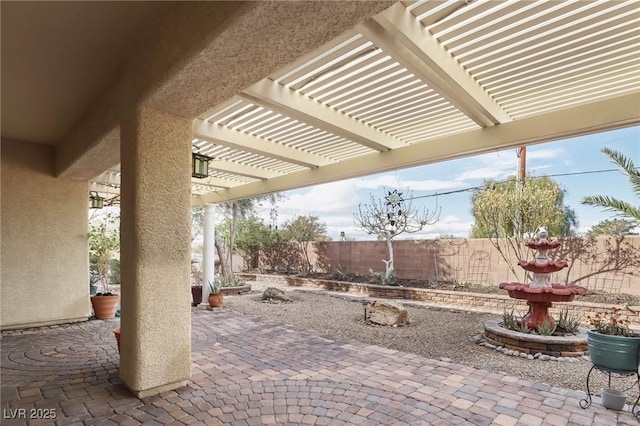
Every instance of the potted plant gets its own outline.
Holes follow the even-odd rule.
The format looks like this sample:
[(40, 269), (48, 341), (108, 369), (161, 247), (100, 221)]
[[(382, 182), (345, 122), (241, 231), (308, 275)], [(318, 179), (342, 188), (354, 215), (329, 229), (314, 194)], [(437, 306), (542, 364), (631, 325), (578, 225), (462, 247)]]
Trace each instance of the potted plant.
[(209, 305), (212, 307), (219, 307), (222, 305), (224, 296), (221, 291), (222, 285), (222, 281), (216, 278), (213, 282), (211, 281), (208, 282), (210, 293), (208, 299)]
[(89, 250), (92, 263), (94, 262), (97, 279), (94, 281), (102, 286), (101, 290), (90, 297), (96, 319), (110, 319), (115, 317), (119, 301), (119, 295), (112, 292), (109, 286), (109, 274), (111, 262), (115, 254), (119, 248), (119, 236), (117, 231), (110, 231), (107, 227), (105, 222), (92, 223), (89, 234)]
[(191, 286), (192, 300), (192, 306), (197, 306), (202, 303), (202, 285), (199, 283), (195, 283), (195, 284)]
[(588, 336), (587, 340), (590, 359), (594, 366), (605, 371), (628, 373), (636, 372), (640, 363), (640, 336), (629, 328), (629, 320), (621, 318), (621, 312), (619, 308), (613, 307), (611, 312), (598, 313), (593, 317), (587, 317), (594, 329), (587, 331)]
[(90, 270), (90, 275), (89, 279), (90, 287), (90, 295), (94, 295), (97, 294), (99, 277), (98, 276), (95, 270)]
[(197, 306), (202, 303), (202, 271), (198, 268), (197, 261), (192, 260), (191, 264), (192, 286), (191, 284), (192, 302), (192, 306)]

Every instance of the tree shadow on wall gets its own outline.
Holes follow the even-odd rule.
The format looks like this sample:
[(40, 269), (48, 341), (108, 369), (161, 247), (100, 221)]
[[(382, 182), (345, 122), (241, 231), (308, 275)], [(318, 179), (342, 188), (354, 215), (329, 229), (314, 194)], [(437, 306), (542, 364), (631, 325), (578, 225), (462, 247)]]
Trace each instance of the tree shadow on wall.
[(270, 251), (261, 254), (261, 264), (268, 270), (281, 274), (291, 274), (298, 273), (302, 270), (306, 262), (302, 253), (297, 244), (291, 243), (278, 243), (273, 245)]
[[(553, 260), (567, 259), (569, 265), (564, 279), (565, 284), (578, 284), (593, 287), (590, 282), (594, 279), (603, 274), (615, 273), (634, 268), (640, 267), (640, 251), (624, 236), (617, 236), (605, 238), (587, 237), (569, 237), (561, 239), (562, 246), (550, 254)], [(577, 273), (579, 278), (569, 279)]]
[(427, 264), (432, 265), (433, 271), (431, 279), (436, 281), (453, 282), (462, 281), (460, 274), (464, 269), (460, 261), (463, 257), (464, 252), (468, 251), (468, 240), (459, 238), (443, 238), (430, 241), (425, 241), (425, 248), (427, 255)]
[(331, 272), (332, 266), (330, 251), (331, 243), (327, 242), (317, 242), (312, 245), (314, 248), (315, 262), (316, 272), (328, 273)]

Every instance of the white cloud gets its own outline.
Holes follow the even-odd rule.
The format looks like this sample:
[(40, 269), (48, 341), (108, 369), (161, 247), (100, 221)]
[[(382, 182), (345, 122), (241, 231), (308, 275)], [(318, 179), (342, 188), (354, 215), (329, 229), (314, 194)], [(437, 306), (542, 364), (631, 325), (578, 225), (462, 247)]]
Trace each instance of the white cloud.
[(358, 179), (355, 184), (357, 188), (368, 189), (375, 189), (383, 187), (392, 188), (407, 188), (412, 191), (431, 191), (456, 188), (460, 186), (460, 182), (453, 180), (436, 180), (432, 179), (422, 180), (410, 180), (399, 178), (391, 174), (384, 175), (378, 176), (371, 178), (366, 178)]
[(568, 154), (566, 150), (562, 148), (539, 148), (541, 149), (533, 148), (529, 148), (526, 154), (527, 160), (548, 159), (552, 159), (567, 158), (569, 154)]
[[(411, 234), (401, 234), (397, 239), (434, 239), (443, 234), (449, 234), (466, 239), (469, 235), (473, 222), (464, 220), (456, 216), (450, 215), (439, 220), (436, 224), (426, 226), (422, 231)], [(358, 240), (375, 240), (377, 235), (370, 235), (356, 227), (352, 220), (350, 224), (345, 222), (342, 226), (328, 226), (329, 234), (335, 240), (339, 239), (340, 232), (344, 231), (348, 237), (356, 238)]]
[(498, 163), (496, 165), (477, 168), (460, 173), (456, 178), (459, 183), (460, 184), (470, 180), (499, 179), (506, 178), (506, 177), (515, 173), (514, 167), (505, 167), (500, 165), (502, 164)]
[[(456, 176), (455, 180), (461, 182), (477, 179), (503, 179), (515, 174), (518, 169), (518, 158), (515, 150), (512, 151), (508, 150), (495, 153), (485, 154), (470, 158), (469, 163), (461, 173)], [(531, 149), (527, 151), (527, 162), (538, 160), (545, 160), (562, 158), (566, 158), (567, 154), (566, 150), (559, 148), (544, 148), (542, 149)], [(538, 164), (527, 168), (531, 171), (549, 168), (550, 164)]]
[(368, 189), (375, 189), (381, 187), (398, 187), (398, 181), (394, 175), (390, 174), (384, 174), (378, 176), (370, 177), (366, 177), (360, 178), (356, 180), (355, 184), (357, 188)]
[(517, 158), (514, 151), (513, 155), (509, 152), (498, 152), (481, 155), (467, 159), (461, 169), (460, 173), (456, 175), (456, 180), (462, 183), (471, 180), (498, 179), (506, 178), (507, 176), (515, 174), (517, 169)]
[(405, 187), (412, 190), (425, 191), (431, 191), (456, 188), (461, 186), (459, 181), (441, 180), (404, 180), (400, 182), (402, 183), (401, 187)]
[(433, 225), (425, 227), (421, 232), (415, 234), (417, 238), (436, 238), (443, 234), (451, 234), (457, 237), (461, 237), (465, 238), (469, 236), (473, 223), (472, 221), (464, 220), (452, 214), (441, 219)]
[(295, 193), (288, 195), (286, 199), (278, 203), (278, 211), (293, 211), (293, 214), (312, 214), (351, 209), (358, 205), (359, 201), (355, 186), (352, 181), (342, 181), (315, 186), (304, 190), (295, 191)]

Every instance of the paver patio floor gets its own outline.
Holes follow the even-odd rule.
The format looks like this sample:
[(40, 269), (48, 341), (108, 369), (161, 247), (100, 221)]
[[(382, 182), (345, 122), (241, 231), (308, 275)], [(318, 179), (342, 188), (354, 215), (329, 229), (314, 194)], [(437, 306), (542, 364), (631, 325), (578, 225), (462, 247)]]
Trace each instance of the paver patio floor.
[(606, 410), (596, 401), (585, 411), (577, 405), (584, 393), (555, 387), (362, 343), (324, 338), (320, 334), (294, 329), (277, 322), (235, 312), (223, 308), (212, 312), (193, 309), (192, 377), (187, 386), (142, 400), (130, 395), (118, 377), (119, 359), (112, 331), (118, 321), (92, 321), (79, 324), (6, 334), (2, 337), (2, 424), (26, 424), (28, 420), (9, 417), (54, 414), (56, 419), (30, 419), (27, 424), (103, 424), (230, 424), (234, 425), (291, 424), (443, 425), (448, 424), (488, 425), (592, 425), (638, 424), (631, 413)]

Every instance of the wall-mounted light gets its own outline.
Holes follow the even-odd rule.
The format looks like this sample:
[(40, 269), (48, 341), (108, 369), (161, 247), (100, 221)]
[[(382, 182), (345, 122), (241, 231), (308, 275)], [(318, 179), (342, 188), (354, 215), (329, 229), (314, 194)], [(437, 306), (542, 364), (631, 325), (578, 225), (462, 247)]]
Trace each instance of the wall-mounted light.
[(192, 177), (199, 178), (205, 178), (209, 176), (208, 169), (208, 162), (214, 158), (198, 153), (193, 152), (192, 155)]
[(104, 198), (98, 195), (99, 194), (95, 191), (90, 191), (90, 195), (89, 199), (90, 203), (90, 208), (95, 209), (102, 209), (104, 205)]

